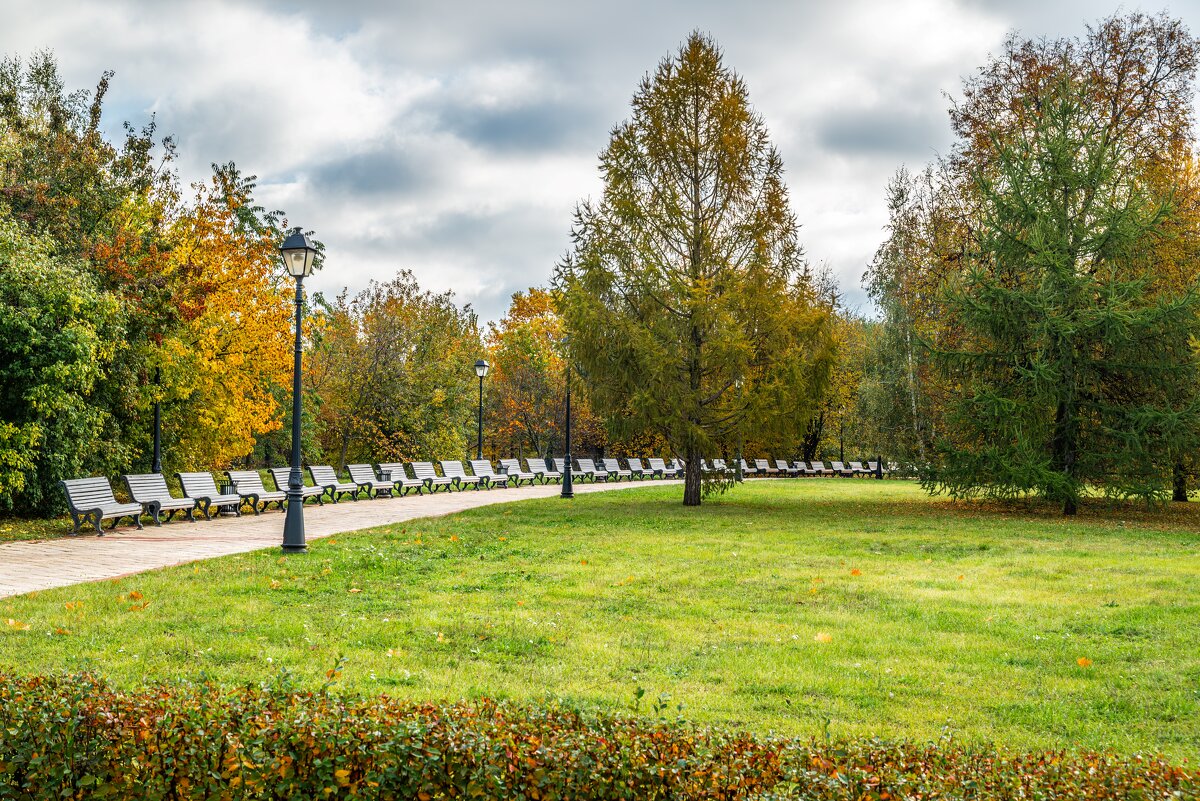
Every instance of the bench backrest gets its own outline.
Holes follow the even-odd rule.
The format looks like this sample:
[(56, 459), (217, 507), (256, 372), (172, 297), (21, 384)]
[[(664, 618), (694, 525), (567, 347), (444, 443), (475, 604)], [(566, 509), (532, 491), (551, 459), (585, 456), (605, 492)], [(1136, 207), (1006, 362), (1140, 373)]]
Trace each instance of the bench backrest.
[(844, 472), (846, 469), (841, 461), (831, 461), (831, 468), (836, 472)]
[(766, 471), (770, 469), (769, 462), (765, 459), (755, 459), (754, 461), (757, 470)]
[(287, 491), (290, 487), (290, 467), (271, 467), (269, 471), (278, 491)]
[(878, 471), (878, 461), (868, 461), (867, 466), (868, 470), (873, 473)]
[(712, 464), (713, 468), (718, 471), (726, 471), (727, 467), (725, 461), (722, 459), (713, 459)]
[(476, 476), (497, 477), (492, 465), (489, 460), (470, 460), (469, 463), (473, 472)]
[(648, 458), (648, 462), (650, 469), (658, 471), (666, 471), (666, 466), (664, 460), (660, 458)]
[(257, 471), (249, 470), (231, 470), (226, 472), (236, 491), (239, 495), (257, 493), (265, 493), (266, 490), (262, 482), (261, 477)]
[(409, 464), (413, 469), (414, 476), (419, 479), (434, 479), (439, 478), (432, 462), (413, 462)]
[(809, 464), (814, 472), (825, 472), (826, 469), (823, 461), (814, 461)]
[(605, 470), (609, 472), (621, 472), (618, 459), (613, 458), (604, 458), (602, 462)]
[(631, 472), (643, 472), (644, 470), (643, 466), (639, 458), (627, 458), (627, 464)]
[(756, 472), (756, 469), (748, 465), (745, 459), (741, 459), (740, 462), (741, 468), (743, 473), (752, 473)]
[(408, 478), (403, 463), (379, 463), (378, 468), (381, 474), (384, 472), (389, 472), (393, 482)]
[(210, 497), (220, 494), (212, 474), (207, 472), (182, 472), (177, 474), (186, 496), (191, 497)]
[(559, 472), (555, 469), (551, 468), (546, 459), (538, 457), (533, 459), (526, 458), (525, 463), (529, 472), (534, 473)]
[(150, 474), (133, 474), (122, 476), (132, 499), (140, 504), (156, 500), (174, 500), (170, 493), (164, 476), (160, 473)]
[(849, 463), (849, 469), (856, 471), (862, 471), (863, 469), (861, 462), (853, 461)]
[(788, 471), (794, 469), (794, 468), (790, 466), (786, 460), (780, 459), (776, 459), (776, 467), (781, 470)]
[(468, 477), (463, 464), (458, 460), (443, 460), (440, 462), (444, 476), (454, 478), (463, 478)]
[(342, 483), (333, 468), (328, 465), (310, 465), (309, 470), (315, 486), (330, 486)]
[(108, 479), (104, 477), (90, 477), (88, 478), (62, 480), (62, 482), (69, 504), (73, 510), (92, 508), (96, 506), (118, 504)]
[(364, 484), (375, 482), (379, 480), (375, 473), (373, 468), (368, 464), (348, 464), (347, 469), (351, 478), (355, 483)]
[(576, 460), (579, 465), (581, 471), (588, 473), (602, 473), (607, 471), (598, 468), (592, 459), (588, 458), (580, 458)]
[(500, 459), (499, 462), (502, 468), (507, 474), (514, 475), (528, 475), (529, 473), (521, 468), (518, 459)]

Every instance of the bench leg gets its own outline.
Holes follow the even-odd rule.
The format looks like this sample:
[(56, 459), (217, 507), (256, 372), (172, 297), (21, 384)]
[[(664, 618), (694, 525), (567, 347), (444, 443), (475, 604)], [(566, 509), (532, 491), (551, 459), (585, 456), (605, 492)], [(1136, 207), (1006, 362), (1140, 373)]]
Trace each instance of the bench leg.
[(204, 499), (198, 502), (201, 504), (201, 510), (205, 517), (205, 519), (211, 521), (212, 519), (210, 508), (211, 506), (211, 499)]
[(188, 509), (185, 514), (189, 522), (195, 523), (196, 521), (194, 516), (195, 506)]

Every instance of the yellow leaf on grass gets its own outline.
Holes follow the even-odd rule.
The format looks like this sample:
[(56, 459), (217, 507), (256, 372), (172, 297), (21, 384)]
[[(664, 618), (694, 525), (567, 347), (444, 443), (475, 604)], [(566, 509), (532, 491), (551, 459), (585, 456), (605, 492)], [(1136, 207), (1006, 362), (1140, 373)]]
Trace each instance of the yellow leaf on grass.
[(442, 632), (438, 632), (437, 635), (437, 642), (442, 643), (446, 642), (446, 638)]
[(1077, 659), (1077, 663), (1080, 667), (1087, 668), (1093, 665), (1093, 661), (1086, 657), (1081, 657)]
[(25, 631), (30, 629), (30, 625), (14, 619), (10, 618), (7, 621), (7, 625), (14, 630)]
[(957, 578), (958, 581), (963, 581), (965, 577), (965, 576), (960, 574)]
[(55, 627), (54, 632), (55, 635), (65, 636), (70, 634), (70, 631), (68, 629), (57, 627)]
[(278, 580), (272, 579), (269, 583), (269, 589), (276, 589), (280, 588), (281, 584)]
[(361, 593), (362, 591), (361, 589), (357, 588), (350, 588), (347, 593), (354, 594)]
[(850, 575), (853, 576), (861, 576), (862, 573), (860, 569), (855, 568), (850, 571)]
[(459, 540), (458, 536), (456, 535), (451, 535), (451, 537), (449, 538), (451, 542), (458, 542)]
[(832, 641), (832, 635), (828, 633), (824, 632), (818, 632), (814, 637), (814, 641), (821, 643), (828, 643)]
[(128, 596), (129, 600), (136, 601), (142, 600), (144, 596), (141, 592), (135, 590), (130, 592)]
[(329, 567), (325, 567), (322, 571), (322, 575), (328, 575), (332, 573), (333, 572), (331, 568)]

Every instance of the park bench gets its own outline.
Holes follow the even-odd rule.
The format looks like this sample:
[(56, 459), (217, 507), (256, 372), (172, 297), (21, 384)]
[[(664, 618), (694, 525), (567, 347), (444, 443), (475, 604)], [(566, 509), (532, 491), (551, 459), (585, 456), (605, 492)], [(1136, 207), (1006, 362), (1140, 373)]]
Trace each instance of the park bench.
[(755, 468), (757, 472), (769, 476), (775, 476), (779, 475), (779, 471), (777, 467), (772, 467), (767, 459), (755, 459)]
[(715, 472), (722, 473), (726, 473), (731, 472), (724, 459), (717, 458), (712, 460), (712, 468)]
[(164, 476), (160, 473), (150, 474), (130, 474), (122, 477), (133, 501), (141, 505), (143, 509), (151, 515), (156, 525), (161, 525), (160, 513), (166, 510), (168, 523), (177, 511), (184, 512), (190, 522), (195, 522), (194, 513), (196, 501), (191, 497), (176, 498), (171, 495)]
[(676, 478), (677, 472), (674, 467), (666, 465), (662, 458), (649, 458), (647, 461), (650, 470), (657, 476), (663, 478)]
[(339, 497), (348, 496), (357, 501), (359, 492), (359, 487), (357, 483), (341, 481), (333, 467), (329, 465), (310, 465), (308, 469), (314, 485), (321, 488), (335, 503), (339, 503)]
[[(284, 492), (285, 496), (289, 492), (291, 467), (268, 468), (278, 491)], [(301, 475), (301, 482), (302, 502), (306, 502), (310, 498), (315, 498), (319, 505), (323, 505), (324, 496), (326, 492), (325, 488), (320, 486), (311, 486), (303, 484), (303, 475)]]
[(231, 508), (234, 514), (240, 516), (241, 497), (234, 493), (221, 493), (218, 489), (211, 473), (205, 472), (181, 472), (175, 474), (180, 482), (185, 495), (196, 500), (197, 506), (203, 513), (208, 521), (212, 519), (212, 510), (224, 507)]
[(632, 471), (620, 468), (618, 459), (614, 458), (606, 458), (602, 460), (604, 468), (608, 472), (610, 476), (616, 476), (616, 480), (619, 481), (623, 478), (632, 479)]
[(631, 474), (631, 478), (636, 478), (642, 480), (653, 477), (652, 471), (648, 471), (643, 465), (639, 458), (627, 458), (626, 462)]
[(742, 476), (747, 476), (755, 474), (757, 472), (755, 468), (748, 465), (745, 459), (744, 458), (740, 460)]
[(608, 471), (597, 466), (593, 460), (589, 458), (579, 458), (576, 461), (579, 466), (581, 471), (590, 478), (593, 482), (600, 481), (607, 481), (609, 477)]
[(813, 461), (811, 464), (811, 473), (818, 476), (824, 476), (831, 473), (824, 465), (823, 461)]
[(853, 476), (867, 476), (871, 473), (861, 462), (853, 461), (849, 463), (848, 468)]
[(267, 509), (273, 502), (280, 510), (284, 507), (287, 497), (286, 493), (281, 491), (268, 491), (263, 484), (260, 474), (255, 470), (227, 470), (226, 474), (233, 485), (235, 491), (244, 501), (248, 501), (251, 508), (256, 516)]
[(797, 460), (793, 462), (793, 466), (799, 475), (808, 476), (815, 475), (815, 471), (811, 470), (809, 466), (802, 460)]
[(425, 483), (426, 486), (430, 488), (431, 492), (435, 492), (440, 488), (450, 491), (456, 486), (456, 482), (449, 477), (439, 476), (436, 472), (434, 465), (430, 462), (413, 462), (409, 464), (413, 469), (414, 476)]
[(887, 472), (886, 468), (881, 469), (879, 461), (868, 461), (867, 466), (869, 474), (881, 478)]
[(543, 483), (550, 482), (561, 482), (563, 477), (562, 473), (556, 470), (551, 468), (546, 459), (542, 458), (530, 459), (525, 460), (527, 471), (537, 476)]
[(678, 458), (674, 458), (666, 463), (668, 469), (675, 471), (677, 477), (682, 478), (686, 471), (685, 462)]
[(498, 473), (494, 472), (493, 466), (489, 460), (481, 459), (469, 461), (472, 470), (476, 477), (477, 477), (490, 488), (492, 486), (498, 486), (507, 487), (511, 484), (516, 481), (516, 476), (505, 473)]
[(781, 475), (796, 476), (802, 473), (800, 469), (790, 464), (785, 460), (776, 458), (775, 463), (778, 470)]
[(370, 464), (350, 464), (346, 466), (353, 483), (366, 492), (368, 498), (377, 497), (382, 492), (390, 496), (393, 490), (393, 484), (391, 480), (384, 481), (379, 478)]
[(834, 474), (843, 477), (853, 477), (854, 473), (840, 461), (831, 461), (831, 469)]
[[(573, 481), (581, 481), (587, 479), (587, 474), (580, 470), (576, 470), (573, 463), (571, 467), (571, 476)], [(553, 462), (557, 471), (561, 474), (565, 475), (566, 469), (565, 460), (562, 458), (554, 458)]]
[(68, 479), (60, 482), (66, 494), (69, 511), (74, 525), (71, 535), (78, 535), (81, 523), (92, 520), (98, 536), (103, 536), (101, 521), (105, 519), (112, 519), (113, 523), (111, 528), (115, 529), (121, 518), (128, 517), (133, 521), (138, 529), (144, 528), (139, 520), (144, 507), (139, 503), (121, 503), (115, 498), (107, 477), (90, 477), (79, 479)]
[(481, 484), (486, 487), (488, 486), (487, 482), (482, 481), (481, 477), (473, 475), (467, 473), (464, 466), (460, 460), (441, 460), (440, 464), (444, 476), (453, 480), (455, 488), (461, 488), (467, 486), (471, 486), (478, 490)]
[(499, 462), (501, 467), (510, 478), (518, 487), (523, 483), (527, 483), (531, 485), (537, 481), (539, 476), (533, 472), (522, 470), (518, 459), (500, 459)]
[(410, 490), (416, 490), (420, 495), (422, 489), (428, 486), (421, 478), (410, 478), (407, 474), (402, 463), (380, 463), (378, 467), (381, 479), (384, 477), (384, 473), (390, 474), (390, 479), (396, 490), (400, 491), (402, 495), (406, 495)]

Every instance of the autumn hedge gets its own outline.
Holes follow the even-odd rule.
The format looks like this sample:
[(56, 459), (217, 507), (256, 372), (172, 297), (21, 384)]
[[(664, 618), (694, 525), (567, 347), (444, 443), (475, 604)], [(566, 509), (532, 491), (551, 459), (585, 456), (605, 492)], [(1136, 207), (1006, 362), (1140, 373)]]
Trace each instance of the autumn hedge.
[(18, 677), (0, 674), (0, 799), (418, 798), (644, 799), (649, 798), (745, 799), (755, 798), (854, 799), (920, 798), (1039, 799), (1170, 799), (1198, 797), (1200, 772), (1156, 758), (1078, 753), (1010, 754), (943, 743), (828, 743), (756, 736), (671, 722), (589, 715), (560, 707), (520, 706), (491, 701), (441, 705), (298, 690), (281, 681), (272, 686), (225, 689), (206, 684), (179, 684), (126, 693), (90, 676)]

